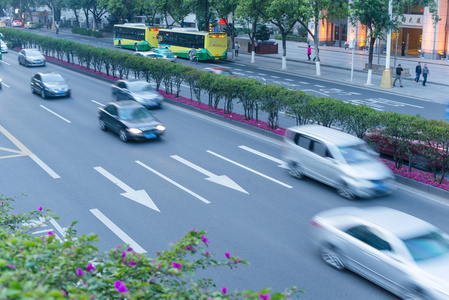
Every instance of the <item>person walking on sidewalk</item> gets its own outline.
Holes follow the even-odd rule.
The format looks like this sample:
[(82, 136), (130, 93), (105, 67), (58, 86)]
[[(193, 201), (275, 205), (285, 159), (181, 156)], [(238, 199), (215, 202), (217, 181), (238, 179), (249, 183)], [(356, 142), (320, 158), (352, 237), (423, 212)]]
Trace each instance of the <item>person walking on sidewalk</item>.
[(405, 50), (406, 46), (404, 40), (402, 43), (401, 52), (401, 56), (405, 56)]
[(395, 87), (395, 84), (398, 79), (399, 81), (400, 87), (403, 87), (402, 82), (401, 76), (403, 69), (401, 65), (402, 64), (398, 64), (397, 68), (396, 69), (396, 75), (395, 79), (393, 83), (393, 87)]
[(422, 69), (423, 79), (423, 86), (426, 86), (427, 78), (428, 75), (430, 75), (429, 68), (428, 70), (427, 64), (424, 64), (424, 68)]
[(235, 56), (238, 57), (238, 54), (240, 46), (238, 42), (236, 40), (235, 45)]
[(422, 71), (421, 64), (419, 61), (418, 64), (415, 69), (416, 76), (414, 80), (417, 84), (419, 81), (419, 79)]
[(310, 44), (308, 44), (307, 54), (308, 58), (308, 62), (309, 61), (311, 60), (311, 55), (310, 57), (312, 49), (311, 48)]

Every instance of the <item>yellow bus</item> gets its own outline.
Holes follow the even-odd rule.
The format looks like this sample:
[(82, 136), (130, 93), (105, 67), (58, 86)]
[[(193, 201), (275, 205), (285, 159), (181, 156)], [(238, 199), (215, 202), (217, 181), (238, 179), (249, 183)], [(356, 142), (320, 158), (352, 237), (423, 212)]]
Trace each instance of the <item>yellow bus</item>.
[(189, 31), (185, 28), (180, 28), (176, 29), (160, 29), (158, 37), (159, 41), (159, 46), (168, 48), (179, 57), (189, 59), (188, 53), (194, 47), (197, 51), (198, 60), (222, 60), (227, 59), (227, 33), (221, 33), (203, 32), (195, 31)]
[(159, 46), (157, 37), (159, 29), (155, 28), (149, 27), (142, 23), (129, 23), (127, 24), (114, 25), (114, 29), (113, 33), (114, 39), (114, 46), (131, 49), (137, 51), (141, 50), (146, 51)]

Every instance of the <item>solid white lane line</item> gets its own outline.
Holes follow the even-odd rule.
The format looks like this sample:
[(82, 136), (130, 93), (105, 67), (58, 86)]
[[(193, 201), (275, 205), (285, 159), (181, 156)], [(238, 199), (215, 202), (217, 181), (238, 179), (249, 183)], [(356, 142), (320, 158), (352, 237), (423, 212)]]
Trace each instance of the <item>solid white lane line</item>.
[(0, 61), (0, 62), (5, 64), (8, 65), (12, 65), (4, 61)]
[(96, 217), (107, 227), (115, 234), (125, 243), (131, 246), (132, 249), (137, 253), (148, 253), (138, 244), (122, 230), (116, 225), (113, 222), (97, 209), (90, 209), (90, 212)]
[(54, 179), (57, 179), (61, 177), (49, 167), (41, 160), (35, 155), (33, 154), (31, 154), (30, 157), (32, 159)]
[(211, 202), (201, 196), (186, 188), (185, 187), (169, 178), (155, 170), (150, 167), (139, 161), (134, 161), (138, 164), (150, 171), (169, 182), (186, 192), (195, 197), (203, 202), (207, 204), (211, 204), (209, 203)]
[(71, 123), (71, 121), (70, 121), (58, 114), (49, 109), (42, 105), (39, 106), (51, 113), (60, 118), (68, 123)]
[(104, 104), (94, 100), (91, 100), (92, 102), (103, 107), (106, 105)]
[(209, 150), (207, 150), (207, 152), (220, 158), (233, 164), (251, 172), (255, 174), (265, 178), (279, 184), (288, 188), (293, 188), (293, 187), (275, 179), (268, 176), (264, 174), (254, 170), (241, 164), (231, 160), (225, 157), (213, 152)]
[(10, 86), (4, 83), (2, 83), (2, 86), (4, 86), (8, 88), (10, 88)]
[(272, 161), (279, 164), (278, 167), (288, 169), (288, 168), (283, 160), (279, 159), (276, 158), (266, 154), (259, 151), (243, 145), (242, 145), (238, 147), (240, 148), (247, 151), (262, 157)]

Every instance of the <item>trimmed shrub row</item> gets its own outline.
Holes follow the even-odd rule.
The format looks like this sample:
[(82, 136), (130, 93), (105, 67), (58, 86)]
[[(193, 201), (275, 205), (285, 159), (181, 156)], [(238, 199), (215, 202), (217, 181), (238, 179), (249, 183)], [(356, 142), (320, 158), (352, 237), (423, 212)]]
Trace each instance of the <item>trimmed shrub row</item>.
[[(201, 71), (192, 67), (161, 60), (152, 60), (120, 51), (94, 47), (65, 40), (42, 36), (32, 33), (2, 28), (0, 32), (17, 47), (39, 47), (44, 54), (72, 63), (77, 60), (78, 64), (96, 72), (105, 72), (107, 76), (123, 78), (132, 73), (136, 77), (154, 81), (158, 90), (163, 82), (167, 93), (175, 94), (178, 98), (183, 81), (190, 86), (190, 99), (196, 98), (199, 103), (205, 102), (213, 108), (222, 107), (225, 113), (231, 114), (235, 103), (241, 104), (244, 110), (244, 117), (248, 120), (254, 119), (258, 122), (259, 110), (268, 114), (268, 122), (271, 130), (279, 133), (279, 115), (281, 111), (295, 120), (297, 125), (314, 123), (329, 127), (337, 126), (348, 132), (368, 141), (379, 152), (392, 154), (396, 168), (401, 168), (405, 162), (409, 162), (409, 169), (416, 162), (431, 169), (436, 181), (442, 182), (449, 164), (449, 124), (443, 121), (428, 120), (418, 116), (413, 116), (392, 112), (379, 112), (365, 105), (355, 105), (331, 98), (317, 97), (298, 90), (292, 90), (282, 86), (261, 83), (253, 79), (229, 77)], [(440, 177), (436, 176), (439, 171)]]

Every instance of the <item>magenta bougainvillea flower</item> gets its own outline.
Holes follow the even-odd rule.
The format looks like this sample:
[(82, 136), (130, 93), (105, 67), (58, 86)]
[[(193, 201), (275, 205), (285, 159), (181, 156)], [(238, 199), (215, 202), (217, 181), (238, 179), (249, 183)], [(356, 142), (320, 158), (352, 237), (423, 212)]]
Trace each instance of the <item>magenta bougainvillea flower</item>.
[(209, 243), (209, 240), (203, 235), (201, 235), (201, 237), (204, 243), (207, 244)]
[(182, 264), (175, 262), (173, 262), (171, 263), (172, 267), (179, 269), (182, 269)]
[(92, 265), (93, 264), (89, 262), (87, 266), (86, 270), (89, 272), (95, 269), (96, 268)]
[(76, 274), (78, 277), (82, 277), (85, 273), (86, 274), (81, 268), (77, 268), (76, 270)]
[(227, 293), (227, 291), (226, 287), (223, 287), (221, 290), (222, 293), (225, 294)]
[(129, 291), (126, 287), (125, 283), (122, 282), (118, 280), (116, 281), (115, 282), (115, 287), (118, 292), (123, 293), (129, 293)]
[(128, 263), (130, 264), (128, 265), (132, 266), (136, 265), (136, 262), (132, 261)]
[(41, 207), (39, 207), (38, 210), (41, 211), (44, 209)]
[(265, 300), (270, 300), (271, 298), (271, 297), (268, 293), (266, 294), (260, 294), (259, 297), (260, 299)]
[(6, 266), (12, 269), (15, 269), (16, 267), (16, 266), (8, 263)]
[(230, 256), (230, 252), (226, 252), (225, 254), (226, 258), (230, 259), (231, 255)]

